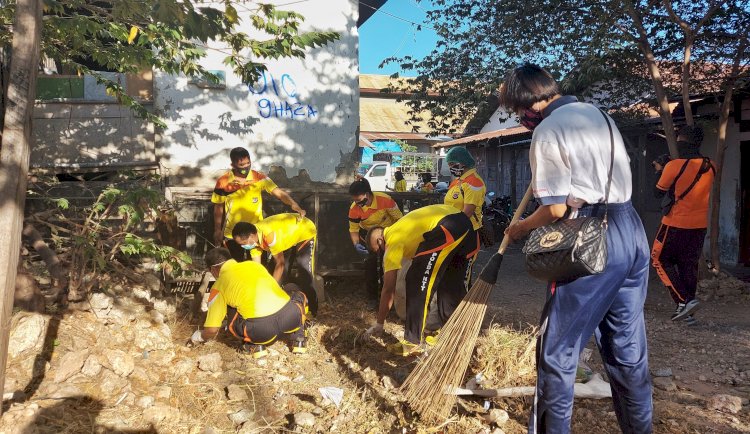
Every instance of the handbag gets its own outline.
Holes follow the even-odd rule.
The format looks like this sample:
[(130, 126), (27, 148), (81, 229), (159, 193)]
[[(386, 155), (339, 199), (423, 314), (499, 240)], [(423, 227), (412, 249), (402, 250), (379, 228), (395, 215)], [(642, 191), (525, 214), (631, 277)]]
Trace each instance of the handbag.
[(614, 160), (614, 138), (611, 123), (605, 113), (599, 109), (609, 128), (611, 147), (611, 158), (604, 200), (605, 212), (603, 218), (595, 217), (584, 217), (569, 219), (564, 218), (550, 224), (534, 229), (530, 234), (522, 250), (526, 257), (525, 263), (527, 272), (533, 277), (545, 281), (570, 281), (585, 276), (602, 273), (607, 264), (607, 245), (606, 241), (607, 221), (607, 206), (612, 179)]

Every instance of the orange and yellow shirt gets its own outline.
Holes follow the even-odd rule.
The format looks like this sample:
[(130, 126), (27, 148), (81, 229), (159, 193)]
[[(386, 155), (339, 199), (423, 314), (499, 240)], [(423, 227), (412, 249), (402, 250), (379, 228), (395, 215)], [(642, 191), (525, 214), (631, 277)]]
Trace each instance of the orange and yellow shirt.
[(368, 230), (374, 227), (389, 227), (401, 218), (403, 215), (395, 201), (387, 193), (375, 192), (374, 191), (372, 205), (362, 207), (354, 203), (351, 204), (348, 215), (349, 221), (349, 233), (357, 233), (361, 229)]
[(295, 213), (283, 213), (268, 217), (261, 221), (255, 224), (258, 231), (259, 243), (259, 247), (264, 250), (269, 251), (273, 255), (283, 252), (293, 247), (302, 242), (315, 238), (316, 234), (316, 228), (313, 222), (308, 218)]
[(474, 230), (476, 230), (482, 227), (482, 206), (485, 200), (486, 188), (484, 181), (479, 176), (475, 168), (473, 168), (464, 172), (462, 176), (452, 181), (445, 196), (444, 203), (454, 207), (459, 210), (463, 211), (464, 205), (475, 205), (474, 215), (470, 217)]
[(277, 186), (270, 178), (259, 172), (251, 170), (246, 179), (237, 178), (231, 170), (217, 180), (211, 199), (214, 204), (224, 204), (225, 220), (223, 232), (225, 238), (231, 238), (234, 225), (238, 222), (242, 221), (254, 224), (263, 220), (262, 199), (261, 193), (265, 191), (270, 194)]

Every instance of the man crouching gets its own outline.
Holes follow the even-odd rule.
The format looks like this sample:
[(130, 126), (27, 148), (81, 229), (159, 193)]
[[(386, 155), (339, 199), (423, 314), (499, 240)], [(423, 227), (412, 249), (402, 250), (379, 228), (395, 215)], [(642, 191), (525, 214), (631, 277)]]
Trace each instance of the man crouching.
[(263, 266), (253, 261), (237, 262), (231, 258), (230, 252), (224, 248), (214, 248), (206, 253), (205, 262), (212, 275), (217, 279), (211, 290), (208, 301), (208, 310), (203, 330), (198, 330), (191, 336), (191, 343), (197, 344), (213, 338), (217, 335), (224, 319), (227, 319), (226, 329), (234, 336), (244, 342), (243, 348), (247, 350), (257, 359), (267, 355), (266, 347), (281, 337), (289, 342), (293, 353), (301, 354), (306, 352), (305, 324), (306, 320), (307, 302), (305, 295), (292, 284), (286, 285), (283, 289)]

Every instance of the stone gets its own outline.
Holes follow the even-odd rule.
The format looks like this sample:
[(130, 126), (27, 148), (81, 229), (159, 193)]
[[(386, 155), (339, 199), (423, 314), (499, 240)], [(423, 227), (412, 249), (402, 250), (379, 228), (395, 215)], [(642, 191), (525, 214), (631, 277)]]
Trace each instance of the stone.
[(171, 387), (167, 386), (161, 386), (157, 388), (156, 393), (156, 397), (159, 399), (168, 399), (171, 397), (172, 391)]
[(93, 377), (97, 375), (101, 372), (102, 366), (98, 358), (94, 355), (90, 355), (86, 360), (80, 372), (88, 377)]
[(491, 433), (492, 434), (505, 434), (505, 431), (499, 428), (495, 428)]
[(703, 375), (699, 375), (698, 380), (703, 382), (707, 381), (707, 378)]
[(257, 423), (253, 421), (246, 421), (242, 426), (238, 432), (238, 434), (255, 434), (261, 432), (261, 426)]
[(148, 354), (148, 359), (154, 364), (158, 366), (164, 366), (171, 365), (176, 355), (174, 351), (170, 350), (163, 350), (159, 351), (155, 351), (151, 352), (144, 351), (144, 354)]
[(153, 306), (155, 310), (161, 313), (168, 318), (174, 315), (176, 311), (176, 306), (172, 305), (165, 300), (153, 300)]
[(161, 280), (159, 276), (153, 273), (144, 273), (142, 276), (144, 281), (143, 286), (152, 293), (157, 293), (161, 292), (161, 288), (162, 284)]
[(163, 404), (157, 404), (144, 410), (142, 414), (143, 419), (148, 423), (156, 424), (165, 420), (165, 419), (169, 419), (171, 423), (179, 422), (180, 415), (179, 410)]
[(137, 347), (143, 350), (164, 350), (172, 346), (171, 333), (168, 327), (165, 326), (167, 333), (166, 335), (162, 329), (149, 328), (141, 329), (136, 329), (134, 335), (134, 340)]
[(652, 371), (652, 376), (657, 377), (672, 377), (673, 373), (671, 368), (667, 367), (665, 368), (660, 368)]
[(222, 367), (222, 361), (221, 357), (219, 353), (210, 353), (212, 354), (203, 355), (197, 358), (198, 364), (198, 368), (203, 371), (210, 372), (220, 372)]
[(43, 344), (48, 324), (48, 317), (37, 313), (22, 313), (12, 319), (12, 328), (9, 336), (8, 351), (10, 358), (14, 358), (27, 351), (39, 349)]
[(89, 350), (81, 350), (83, 351), (69, 352), (63, 355), (60, 360), (55, 373), (54, 382), (59, 383), (64, 381), (80, 371), (89, 355)]
[(145, 288), (144, 288), (136, 286), (132, 288), (131, 293), (135, 298), (147, 301), (151, 301), (151, 292)]
[(279, 374), (275, 374), (277, 375), (274, 375), (272, 381), (275, 383), (279, 383), (288, 382), (292, 380), (288, 377), (284, 375)]
[(707, 409), (727, 413), (736, 414), (742, 410), (742, 399), (736, 396), (723, 394), (719, 394), (713, 396), (708, 399), (707, 404)]
[(181, 377), (186, 375), (194, 370), (196, 363), (194, 359), (188, 358), (182, 358), (176, 362), (174, 366), (172, 371), (175, 377)]
[(118, 375), (122, 377), (128, 377), (133, 372), (135, 365), (134, 358), (128, 354), (121, 350), (111, 350), (106, 353), (106, 358), (110, 369)]
[(395, 382), (396, 381), (387, 375), (382, 377), (382, 383), (385, 389), (388, 390), (394, 389), (398, 387), (398, 384)]
[(50, 387), (48, 387), (43, 396), (48, 399), (57, 399), (59, 400), (82, 396), (84, 393), (81, 389), (74, 385), (65, 383), (67, 384), (50, 384)]
[(229, 419), (233, 422), (235, 426), (239, 426), (252, 419), (254, 413), (247, 409), (243, 409), (239, 411), (228, 415)]
[(227, 399), (231, 401), (243, 401), (248, 400), (248, 396), (246, 391), (241, 387), (237, 385), (232, 384), (227, 387)]
[(315, 416), (308, 412), (302, 412), (294, 414), (294, 422), (296, 426), (303, 427), (310, 427), (314, 426), (315, 422)]
[(676, 386), (670, 377), (657, 377), (652, 380), (653, 385), (657, 388), (666, 391), (674, 391), (677, 389)]
[(154, 405), (155, 401), (154, 397), (150, 396), (146, 395), (148, 396), (143, 396), (139, 398), (135, 401), (135, 404), (139, 407), (145, 409), (152, 407)]
[(124, 389), (129, 386), (129, 382), (122, 377), (109, 370), (105, 370), (103, 374), (102, 373), (102, 378), (99, 384), (99, 389), (103, 392), (108, 394), (111, 396), (120, 393)]
[(164, 324), (165, 322), (165, 318), (164, 314), (160, 312), (155, 310), (151, 310), (150, 313), (151, 317), (151, 321), (156, 324)]
[(99, 316), (103, 313), (106, 315), (107, 311), (112, 307), (113, 303), (113, 298), (103, 293), (92, 293), (90, 296), (88, 301), (91, 309)]
[(484, 420), (489, 424), (494, 424), (498, 426), (502, 426), (507, 423), (509, 419), (509, 415), (505, 410), (499, 409), (491, 409), (488, 414), (484, 416)]

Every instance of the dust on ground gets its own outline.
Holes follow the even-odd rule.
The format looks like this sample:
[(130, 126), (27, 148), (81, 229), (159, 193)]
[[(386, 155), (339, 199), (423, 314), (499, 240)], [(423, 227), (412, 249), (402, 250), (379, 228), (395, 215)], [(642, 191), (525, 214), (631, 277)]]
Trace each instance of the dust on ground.
[[(487, 422), (483, 399), (460, 399), (453, 417), (440, 426), (424, 425), (400, 398), (397, 389), (417, 361), (390, 355), (384, 345), (396, 341), (403, 333), (394, 314), (389, 319), (384, 337), (364, 342), (356, 338), (374, 319), (374, 313), (359, 279), (331, 281), (310, 335), (308, 355), (293, 355), (281, 341), (273, 345), (268, 358), (258, 361), (241, 352), (232, 337), (222, 334), (219, 340), (192, 349), (183, 345), (202, 321), (189, 313), (191, 300), (161, 296), (157, 284), (142, 288), (112, 282), (86, 304), (63, 311), (39, 315), (19, 312), (14, 319), (14, 330), (31, 329), (28, 337), (17, 334), (7, 373), (1, 432), (41, 432), (220, 433), (245, 432), (437, 433), (524, 433), (531, 403), (531, 398), (491, 399), (490, 408), (507, 412), (508, 418)], [(700, 325), (692, 327), (669, 321), (674, 305), (654, 275), (645, 310), (652, 372), (671, 370), (671, 376), (658, 377), (654, 390), (654, 433), (750, 433), (750, 410), (746, 402), (750, 394), (750, 300), (746, 287), (711, 289), (711, 298), (697, 316)], [(493, 291), (485, 323), (525, 332), (537, 323), (545, 296), (543, 283), (530, 279), (523, 270), (523, 256), (512, 248), (503, 262), (499, 283)], [(573, 432), (619, 433), (610, 400), (576, 400), (573, 416)], [(502, 377), (505, 384), (485, 384), (489, 387), (533, 384), (533, 376), (526, 371), (515, 378)], [(715, 409), (716, 395), (731, 395), (740, 400), (739, 409), (730, 405)], [(338, 403), (323, 397), (319, 388), (342, 389), (344, 398)], [(590, 364), (594, 371), (603, 372), (596, 355)], [(467, 377), (486, 366), (476, 361)], [(490, 254), (482, 251), (476, 272)], [(40, 332), (33, 329), (44, 322)]]

